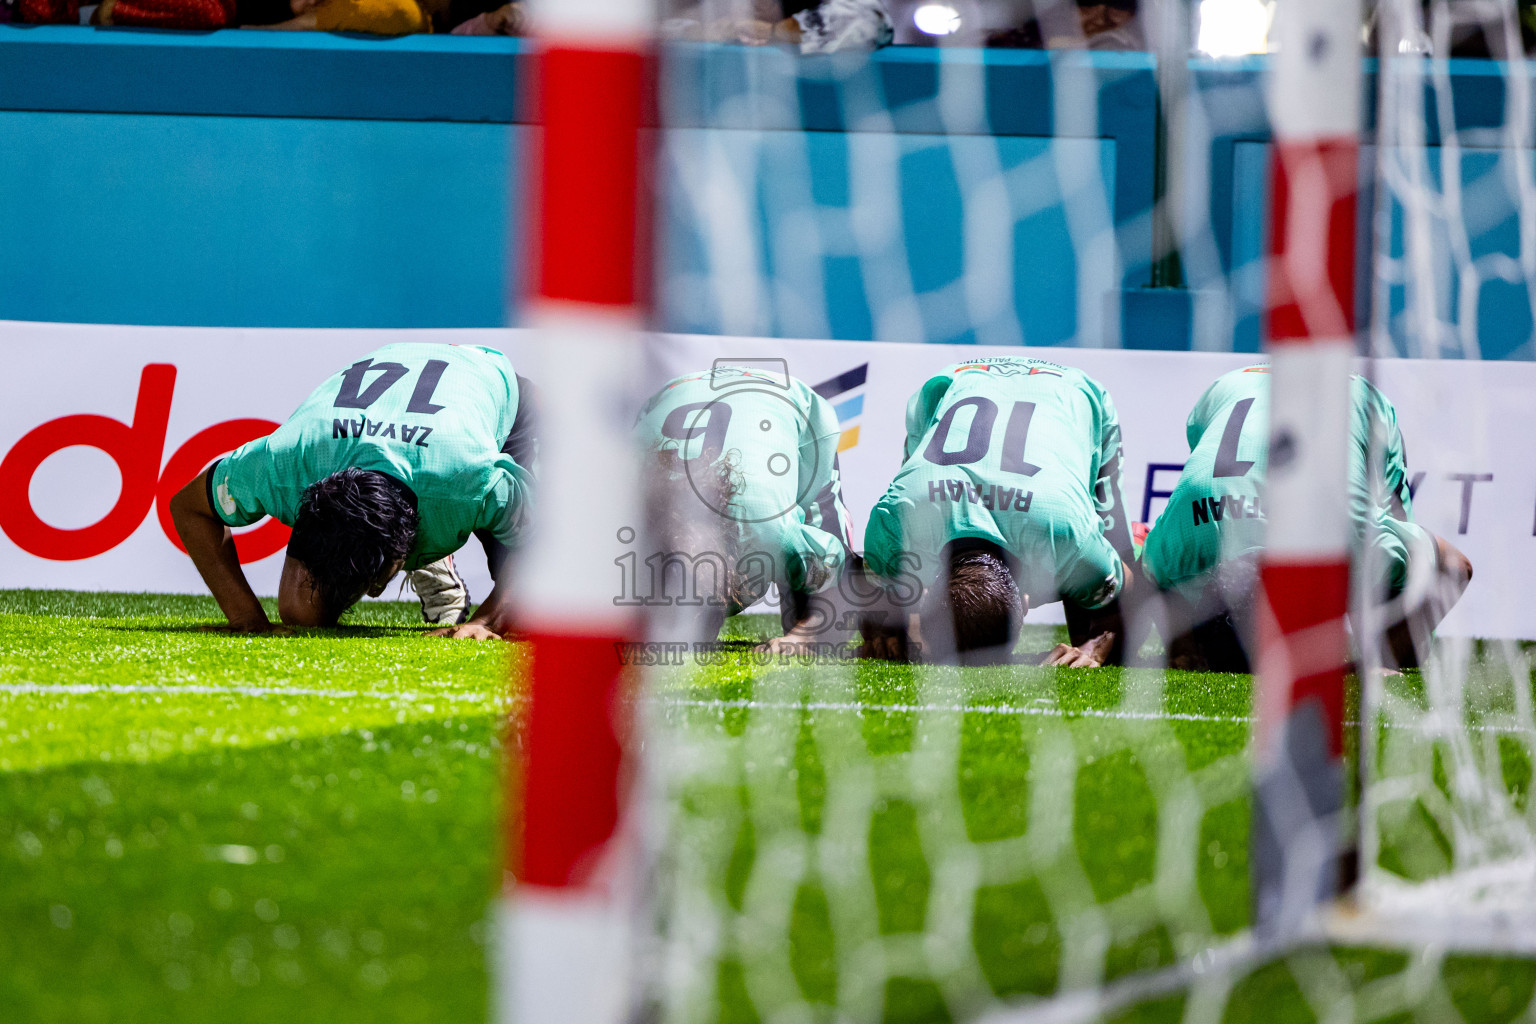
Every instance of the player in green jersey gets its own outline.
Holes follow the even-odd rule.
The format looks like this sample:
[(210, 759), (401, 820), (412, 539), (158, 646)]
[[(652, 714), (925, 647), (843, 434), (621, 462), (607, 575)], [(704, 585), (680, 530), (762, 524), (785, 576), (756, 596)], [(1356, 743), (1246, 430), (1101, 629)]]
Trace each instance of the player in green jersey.
[(180, 538), (235, 631), (259, 631), (273, 628), (240, 568), (229, 530), (271, 516), (293, 527), (281, 578), (278, 601), (281, 621), (289, 625), (329, 625), (366, 593), (377, 597), (395, 574), (440, 562), (476, 535), (486, 547), (497, 586), (468, 623), (436, 631), (437, 635), (490, 637), (503, 627), (506, 552), (525, 524), (535, 455), (529, 387), (500, 352), (482, 347), (409, 343), (383, 347), (331, 376), (272, 435), (247, 443), (209, 468), (173, 498), (171, 510)]
[(643, 408), (636, 423), (637, 438), (656, 472), (650, 476), (669, 512), (652, 536), (661, 549), (652, 556), (653, 597), (663, 597), (671, 564), (693, 577), (683, 583), (695, 596), (700, 570), (708, 565), (716, 582), (703, 631), (713, 638), (727, 614), (734, 614), (762, 597), (771, 582), (779, 586), (784, 635), (769, 643), (771, 649), (786, 651), (825, 641), (833, 617), (826, 600), (814, 606), (813, 595), (834, 590), (851, 548), (848, 517), (842, 496), (837, 451), (841, 434), (837, 417), (825, 398), (789, 373), (782, 359), (724, 364), (669, 381)]
[[(1084, 666), (1119, 660), (1124, 641), (1118, 601), (1131, 581), (1132, 546), (1121, 495), (1121, 434), (1113, 404), (1104, 388), (1081, 371), (1037, 358), (987, 358), (954, 365), (932, 376), (908, 403), (903, 466), (872, 514), (865, 535), (865, 563), (876, 576), (888, 580), (914, 575), (927, 593), (918, 615), (924, 643), (939, 656), (991, 648), (995, 654), (1010, 651), (1028, 609), (1059, 600), (1065, 604), (1071, 641), (1047, 655), (1047, 664)], [(900, 651), (901, 639), (877, 634), (872, 652)], [(902, 630), (901, 615), (884, 628)], [(885, 633), (872, 623), (867, 632)]]
[[(1266, 528), (1263, 494), (1268, 458), (1269, 368), (1257, 365), (1227, 373), (1210, 386), (1191, 412), (1185, 429), (1191, 452), (1165, 508), (1147, 537), (1142, 556), (1143, 573), (1163, 592), (1170, 662), (1185, 667), (1249, 672), (1244, 640), (1257, 587), (1257, 566)], [(1368, 567), (1377, 596), (1400, 606), (1410, 591), (1411, 614), (1398, 607), (1388, 649), (1399, 665), (1416, 665), (1412, 635), (1417, 630), (1422, 641), (1455, 602), (1471, 579), (1471, 564), (1453, 545), (1412, 522), (1412, 497), (1403, 442), (1394, 407), (1380, 391), (1358, 375), (1353, 377), (1348, 497), (1356, 562)], [(1426, 584), (1411, 588), (1410, 579), (1422, 569)]]

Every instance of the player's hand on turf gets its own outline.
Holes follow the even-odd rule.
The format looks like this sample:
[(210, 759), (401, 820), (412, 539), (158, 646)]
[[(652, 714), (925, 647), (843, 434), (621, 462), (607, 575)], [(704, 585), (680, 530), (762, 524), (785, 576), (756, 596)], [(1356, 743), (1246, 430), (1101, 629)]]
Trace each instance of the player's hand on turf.
[(426, 636), (459, 639), (484, 640), (497, 640), (502, 639), (501, 635), (478, 623), (468, 622), (454, 626), (445, 627), (428, 632)]
[(1074, 646), (1064, 643), (1059, 643), (1051, 650), (1042, 656), (1041, 665), (1046, 666), (1053, 666), (1070, 667), (1070, 662), (1083, 654)]
[(796, 637), (793, 633), (773, 638), (755, 648), (756, 652), (788, 657), (811, 653), (816, 649), (814, 641)]
[(817, 649), (818, 635), (806, 622), (797, 625), (784, 635), (769, 640), (754, 649), (758, 652), (764, 652), (782, 656), (794, 656), (815, 653)]
[(858, 658), (885, 660), (901, 663), (908, 663), (914, 660), (921, 647), (922, 642), (920, 621), (917, 615), (908, 615), (904, 623), (896, 624), (876, 616), (866, 616), (861, 625), (863, 641), (856, 654)]
[(1099, 667), (1105, 664), (1112, 649), (1115, 638), (1113, 633), (1105, 632), (1078, 647), (1066, 644), (1059, 644), (1046, 655), (1042, 664), (1047, 666), (1081, 668)]

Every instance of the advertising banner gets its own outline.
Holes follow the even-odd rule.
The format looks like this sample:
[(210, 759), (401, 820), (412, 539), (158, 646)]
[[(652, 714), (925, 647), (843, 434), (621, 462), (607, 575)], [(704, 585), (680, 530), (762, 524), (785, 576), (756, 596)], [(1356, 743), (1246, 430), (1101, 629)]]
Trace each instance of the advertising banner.
[[(489, 345), (505, 349), (516, 364), (529, 335), (515, 330), (312, 330), (163, 328), (0, 322), (0, 346), (8, 368), (0, 393), (0, 586), (198, 593), (203, 585), (175, 539), (168, 512), (169, 497), (214, 458), (280, 423), (322, 379), (378, 346), (404, 340)], [(1078, 367), (1105, 384), (1116, 404), (1125, 438), (1124, 497), (1134, 519), (1151, 523), (1162, 512), (1186, 455), (1185, 418), (1204, 389), (1223, 372), (1258, 361), (1254, 355), (1068, 348), (1033, 349), (667, 335), (649, 343), (647, 391), (720, 360), (782, 360), (788, 372), (816, 388), (835, 407), (842, 431), (839, 460), (858, 545), (864, 521), (900, 465), (906, 401), (931, 373), (957, 361), (1023, 353)], [(1536, 463), (1522, 452), (1522, 440), (1536, 435), (1536, 364), (1506, 362), (1383, 360), (1371, 368), (1380, 387), (1396, 406), (1408, 451), (1416, 520), (1468, 553), (1477, 577), (1441, 631), (1453, 635), (1536, 638), (1536, 608), (1518, 599), (1536, 569)], [(270, 521), (240, 532), (241, 557), (257, 593), (275, 593), (286, 531)], [(477, 600), (490, 590), (483, 557), (474, 541), (457, 559)], [(1059, 605), (1031, 612), (1030, 621), (1059, 621)]]
[[(0, 587), (150, 592), (205, 592), (206, 588), (177, 540), (169, 512), (169, 498), (217, 457), (279, 425), (322, 380), (379, 346), (402, 341), (505, 345), (507, 331), (415, 331), (189, 328), (0, 322), (0, 351), (10, 363), (0, 390)], [(270, 520), (236, 532), (244, 569), (258, 595), (275, 595), (288, 531)], [(477, 573), (473, 595), (483, 597), (490, 589), (482, 555), (477, 551), (462, 560)]]

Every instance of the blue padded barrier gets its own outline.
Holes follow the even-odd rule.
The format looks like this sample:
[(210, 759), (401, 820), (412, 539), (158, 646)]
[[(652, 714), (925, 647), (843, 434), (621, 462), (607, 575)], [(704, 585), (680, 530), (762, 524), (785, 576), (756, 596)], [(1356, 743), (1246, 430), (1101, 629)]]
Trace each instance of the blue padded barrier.
[[(1505, 141), (1510, 66), (1487, 60), (1454, 59), (1448, 62), (1449, 96), (1456, 128), (1464, 212), (1457, 224), (1433, 217), (1437, 303), (1443, 321), (1477, 324), (1474, 343), (1463, 346), (1451, 331), (1435, 353), (1442, 357), (1536, 359), (1536, 326), (1532, 313), (1532, 295), (1525, 282), (1505, 280), (1507, 264), (1520, 262), (1520, 191), (1536, 196), (1530, 169), (1535, 153), (1524, 153), (1525, 169)], [(1190, 62), (1193, 108), (1185, 158), (1195, 180), (1205, 179), (1205, 224), (1180, 240), (1186, 284), (1195, 295), (1222, 296), (1229, 332), (1211, 342), (1241, 351), (1259, 351), (1265, 282), (1263, 256), (1267, 247), (1268, 170), (1271, 133), (1262, 93), (1266, 57), (1227, 61), (1198, 60)], [(1369, 271), (1374, 238), (1375, 102), (1363, 104), (1368, 119), (1362, 141), (1357, 302), (1361, 316), (1386, 317), (1397, 353), (1410, 352), (1404, 317), (1408, 297), (1400, 284), (1387, 290), (1385, 309), (1372, 311)], [(1426, 86), (1422, 109), (1428, 183), (1440, 188), (1442, 170), (1440, 110), (1432, 86)], [(1469, 298), (1454, 282), (1458, 269), (1448, 255), (1460, 246), (1451, 237), (1465, 233), (1465, 249), (1479, 276)], [(1405, 210), (1394, 200), (1389, 210), (1388, 259), (1401, 259)], [(1366, 61), (1365, 96), (1372, 101), (1377, 91), (1376, 61)]]
[[(876, 54), (803, 58), (785, 50), (692, 44), (668, 47), (663, 84), (669, 115), (660, 227), (668, 286), (660, 294), (662, 323), (671, 329), (796, 336), (1259, 349), (1270, 135), (1261, 95), (1265, 58), (1190, 62), (1193, 117), (1182, 162), (1202, 209), (1198, 229), (1179, 235), (1186, 289), (1149, 289), (1157, 91), (1148, 55), (889, 48)], [(0, 266), (0, 318), (252, 326), (487, 326), (502, 322), (517, 261), (508, 240), (519, 160), (517, 68), (528, 52), (520, 40), (418, 36), (389, 40), (310, 33), (214, 32), (0, 26)], [(1449, 62), (1467, 223), (1434, 222), (1437, 241), (1462, 232), (1479, 276), (1472, 289), (1447, 288), (1435, 298), (1445, 319), (1478, 324), (1474, 342), (1443, 354), (1536, 358), (1530, 290), (1507, 269), (1520, 258), (1519, 203), (1534, 190), (1503, 141), (1508, 68), (1490, 61)], [(724, 252), (681, 168), (706, 157), (740, 172), (733, 200), (747, 251)], [(993, 162), (1001, 172), (1007, 206), (1007, 240), (966, 248), (963, 168)], [(900, 236), (873, 250), (854, 224), (869, 160), (890, 158), (897, 171), (878, 198), (895, 212)], [(1110, 257), (1083, 259), (1081, 223), (1067, 226), (1068, 195), (1106, 197)], [(964, 290), (968, 259), (1007, 264), (994, 286), (1005, 294), (981, 310)], [(1406, 298), (1400, 286), (1386, 293), (1386, 313), (1401, 349)], [(966, 87), (974, 101), (945, 108), (936, 101), (941, 85)], [(1400, 256), (1404, 210), (1389, 210), (1389, 256)], [(1437, 106), (1424, 105), (1430, 146), (1441, 142)], [(1362, 193), (1362, 249), (1369, 244), (1373, 195)], [(1442, 167), (1431, 149), (1427, 176), (1437, 183)], [(1368, 124), (1363, 172), (1374, 154)], [(741, 289), (743, 259), (756, 280)]]
[(528, 44), (515, 38), (419, 35), (385, 38), (319, 33), (240, 30), (197, 32), (70, 26), (0, 25), (0, 110), (436, 121), (512, 123), (516, 108), (514, 65)]
[[(779, 49), (693, 45), (669, 48), (662, 88), (671, 131), (664, 150), (662, 235), (668, 276), (660, 297), (663, 326), (691, 332), (918, 341), (1112, 345), (1119, 344), (1118, 295), (1150, 283), (1156, 116), (1154, 67), (1149, 55), (919, 48), (807, 58)], [(1006, 293), (1000, 302), (967, 294), (967, 281), (1000, 264), (1010, 269), (989, 286)], [(1007, 225), (982, 247), (966, 237), (980, 219)], [(859, 231), (884, 209), (898, 211), (897, 224), (887, 232)], [(749, 232), (723, 232), (714, 224), (723, 203)], [(714, 167), (707, 192), (689, 169)], [(867, 169), (883, 159), (895, 175), (871, 175)], [(986, 209), (968, 204), (996, 184)], [(940, 87), (968, 102), (941, 104)]]
[[(527, 48), (517, 40), (416, 36), (390, 40), (249, 31), (189, 33), (51, 26), (0, 26), (0, 266), (0, 318), (249, 326), (490, 326), (504, 321), (507, 284), (518, 271), (508, 234), (521, 134), (515, 82)], [(757, 236), (767, 299), (748, 325), (755, 332), (951, 341), (1001, 336), (969, 326), (970, 313), (953, 303), (966, 256), (955, 220), (962, 194), (951, 157), (975, 151), (1004, 169), (1015, 220), (997, 257), (1010, 263), (995, 324), (1016, 317), (1030, 343), (1108, 343), (1103, 312), (1122, 287), (1144, 285), (1149, 276), (1155, 97), (1150, 57), (892, 48), (875, 54), (804, 58), (780, 49), (682, 44), (665, 55), (671, 153), (694, 147), (799, 160), (807, 174), (795, 181), (755, 167), (747, 228)], [(704, 300), (724, 279), (697, 209), (672, 201), (662, 213), (668, 272), (683, 283), (662, 293), (662, 320), (669, 327), (706, 331), (741, 328), (741, 315)], [(892, 254), (859, 252), (848, 231), (850, 196), (861, 184), (849, 169), (871, 145), (900, 153), (899, 173), (888, 197), (902, 223), (913, 302), (870, 283), (869, 265)], [(1071, 188), (1098, 194), (1112, 246), (1082, 270), (1056, 201)], [(819, 222), (822, 257), (798, 294), (776, 275), (794, 263), (785, 225)], [(960, 122), (946, 120), (933, 98), (946, 75), (980, 83), (985, 102)], [(1081, 107), (1059, 100), (1089, 96)]]

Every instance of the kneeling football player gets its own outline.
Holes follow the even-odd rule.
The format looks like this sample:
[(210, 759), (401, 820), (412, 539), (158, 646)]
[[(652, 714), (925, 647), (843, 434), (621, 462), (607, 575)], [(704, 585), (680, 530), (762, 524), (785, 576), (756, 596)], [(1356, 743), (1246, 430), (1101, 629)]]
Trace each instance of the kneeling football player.
[(273, 628), (240, 567), (229, 528), (252, 524), (269, 515), (292, 527), (278, 593), (279, 616), (284, 625), (328, 626), (364, 595), (378, 596), (397, 572), (434, 568), (412, 577), (427, 613), (428, 594), (463, 586), (447, 559), (475, 534), (486, 548), (496, 586), (472, 619), (435, 631), (435, 635), (491, 638), (504, 627), (506, 556), (526, 520), (535, 454), (530, 387), (499, 351), (473, 346), (408, 343), (383, 347), (331, 376), (273, 434), (246, 444), (208, 468), (174, 497), (170, 508), (181, 540), (235, 631), (261, 631)]
[(924, 593), (916, 610), (890, 608), (883, 622), (866, 619), (867, 651), (902, 658), (907, 641), (917, 639), (939, 660), (976, 651), (972, 658), (1004, 658), (1011, 654), (1023, 616), (1033, 607), (1060, 600), (1064, 603), (1071, 642), (1046, 654), (1045, 664), (1086, 667), (1119, 662), (1125, 642), (1119, 600), (1131, 583), (1132, 545), (1121, 497), (1121, 433), (1112, 401), (1103, 387), (1079, 370), (1037, 359), (1009, 357), (960, 363), (932, 376), (908, 403), (904, 463), (873, 512), (865, 534), (865, 563), (876, 577), (891, 583), (908, 577), (910, 594)]
[(833, 643), (836, 614), (831, 601), (851, 546), (837, 457), (840, 432), (837, 416), (825, 398), (789, 373), (782, 360), (742, 365), (723, 364), (669, 381), (644, 407), (636, 424), (637, 439), (646, 456), (656, 504), (666, 509), (650, 533), (659, 550), (649, 559), (656, 577), (653, 590), (665, 590), (673, 566), (683, 571), (685, 588), (697, 586), (696, 576), (708, 561), (718, 591), (708, 599), (701, 633), (714, 640), (726, 616), (738, 613), (764, 596), (771, 582), (779, 587), (783, 635), (769, 642), (770, 650), (805, 651), (811, 643)]
[[(1249, 673), (1250, 633), (1266, 524), (1263, 495), (1268, 455), (1270, 374), (1267, 366), (1260, 365), (1229, 372), (1210, 386), (1188, 416), (1186, 431), (1191, 452), (1169, 501), (1147, 537), (1142, 556), (1143, 573), (1160, 591), (1170, 667)], [(1389, 623), (1385, 653), (1399, 666), (1412, 667), (1432, 630), (1456, 602), (1472, 578), (1471, 564), (1453, 545), (1414, 523), (1404, 447), (1394, 407), (1380, 391), (1358, 375), (1352, 377), (1348, 497), (1355, 562), (1369, 574), (1376, 599), (1385, 601)], [(1378, 438), (1379, 450), (1372, 451), (1372, 437)]]

